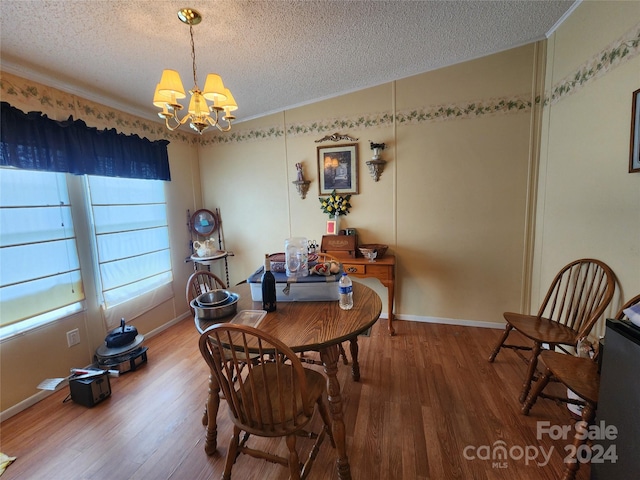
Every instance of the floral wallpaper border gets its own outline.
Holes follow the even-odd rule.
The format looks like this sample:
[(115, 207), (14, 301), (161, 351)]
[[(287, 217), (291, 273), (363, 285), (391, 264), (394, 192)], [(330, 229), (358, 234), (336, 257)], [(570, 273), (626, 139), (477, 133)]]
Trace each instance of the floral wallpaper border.
[(575, 73), (568, 75), (556, 84), (545, 99), (545, 105), (550, 104), (555, 104), (561, 99), (579, 90), (592, 81), (604, 75), (618, 66), (640, 54), (640, 26), (639, 24), (621, 38), (611, 44), (602, 51), (592, 57), (582, 64)]
[[(84, 120), (89, 126), (100, 128), (115, 128), (123, 133), (136, 134), (154, 140), (161, 139), (205, 146), (280, 138), (285, 135), (290, 136), (316, 135), (340, 130), (376, 128), (391, 125), (395, 121), (402, 126), (433, 122), (474, 118), (487, 115), (514, 114), (530, 111), (533, 105), (530, 96), (521, 95), (448, 104), (426, 106), (398, 111), (394, 115), (392, 111), (365, 114), (346, 118), (337, 118), (287, 125), (285, 131), (281, 125), (254, 129), (243, 129), (237, 126), (230, 134), (211, 133), (199, 136), (186, 130), (170, 132), (160, 123), (137, 117), (57, 89), (36, 83), (5, 72), (0, 72), (0, 94), (2, 99), (25, 111), (40, 111), (57, 120), (65, 120), (70, 116)], [(640, 23), (619, 39), (609, 45), (600, 52), (581, 64), (575, 72), (565, 77), (549, 89), (543, 102), (545, 106), (554, 104), (640, 54)], [(541, 104), (541, 99), (536, 97), (535, 104)]]
[[(473, 101), (457, 104), (433, 105), (416, 109), (410, 109), (398, 111), (395, 116), (395, 121), (403, 125), (410, 125), (430, 122), (469, 118), (475, 118), (486, 115), (517, 113), (531, 110), (532, 102), (528, 96), (522, 95), (510, 98), (506, 97), (480, 101)], [(392, 125), (394, 121), (393, 111), (384, 112), (362, 115), (351, 118), (347, 117), (287, 125), (286, 136), (292, 136), (317, 135), (342, 130), (358, 130)], [(257, 130), (236, 130), (231, 134), (214, 134), (202, 138), (201, 145), (221, 144), (264, 139), (271, 139), (283, 136), (285, 133), (281, 126)]]

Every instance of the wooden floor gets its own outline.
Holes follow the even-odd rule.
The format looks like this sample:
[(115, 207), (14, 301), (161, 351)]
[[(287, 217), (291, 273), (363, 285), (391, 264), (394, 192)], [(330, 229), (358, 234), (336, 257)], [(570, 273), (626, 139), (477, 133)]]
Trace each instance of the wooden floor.
[[(362, 480), (475, 479), (560, 479), (568, 440), (551, 440), (547, 435), (536, 439), (536, 423), (543, 420), (552, 425), (572, 425), (567, 409), (548, 400), (539, 400), (528, 417), (520, 415), (517, 399), (526, 365), (511, 351), (501, 352), (493, 365), (486, 361), (501, 330), (407, 322), (397, 322), (396, 337), (389, 337), (384, 319), (372, 328), (371, 336), (359, 338), (362, 381), (352, 382), (348, 367), (340, 365), (339, 377), (343, 390), (348, 451), (353, 478)], [(90, 409), (70, 402), (63, 403), (68, 387), (0, 424), (1, 451), (18, 459), (4, 473), (1, 480), (112, 479), (194, 480), (220, 478), (231, 430), (224, 402), (219, 415), (219, 453), (209, 458), (203, 451), (204, 430), (201, 421), (208, 374), (197, 347), (197, 334), (190, 318), (147, 340), (148, 364), (112, 380), (112, 397)], [(233, 477), (242, 480), (287, 479), (287, 469), (242, 455), (234, 466)], [(309, 478), (313, 479), (336, 479), (333, 448), (325, 441)], [(258, 444), (286, 452), (285, 443), (255, 439)], [(576, 479), (588, 480), (590, 467), (582, 464)], [(486, 457), (499, 452), (504, 446), (508, 455), (501, 460)], [(535, 460), (521, 455), (526, 452), (539, 455)], [(552, 450), (548, 464), (541, 456)]]

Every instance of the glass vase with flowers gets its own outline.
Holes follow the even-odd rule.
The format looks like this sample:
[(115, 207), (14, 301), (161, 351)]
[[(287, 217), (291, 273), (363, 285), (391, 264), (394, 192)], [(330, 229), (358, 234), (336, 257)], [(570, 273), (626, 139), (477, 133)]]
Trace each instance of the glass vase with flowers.
[(340, 195), (334, 188), (329, 197), (320, 197), (319, 199), (321, 206), (321, 210), (325, 213), (329, 215), (329, 218), (335, 221), (335, 229), (334, 227), (335, 234), (338, 234), (340, 219), (348, 214), (351, 207), (350, 201), (351, 195)]

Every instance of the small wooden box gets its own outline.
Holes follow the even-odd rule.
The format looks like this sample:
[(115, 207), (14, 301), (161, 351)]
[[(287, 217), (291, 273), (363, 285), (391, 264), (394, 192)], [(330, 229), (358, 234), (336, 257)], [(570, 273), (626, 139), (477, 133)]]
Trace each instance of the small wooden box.
[(321, 252), (330, 254), (335, 256), (338, 258), (355, 258), (356, 256), (358, 242), (357, 235), (325, 235), (322, 237), (321, 248)]

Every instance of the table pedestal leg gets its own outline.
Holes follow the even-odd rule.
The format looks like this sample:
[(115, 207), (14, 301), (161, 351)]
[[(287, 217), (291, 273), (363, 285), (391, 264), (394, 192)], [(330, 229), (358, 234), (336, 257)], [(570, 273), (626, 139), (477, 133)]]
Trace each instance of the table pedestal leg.
[(350, 466), (346, 452), (346, 436), (342, 408), (342, 400), (340, 390), (340, 385), (337, 378), (337, 363), (339, 355), (339, 350), (336, 344), (320, 351), (321, 359), (323, 363), (325, 373), (327, 377), (327, 388), (329, 408), (332, 420), (332, 431), (338, 455), (337, 465), (338, 478), (342, 480), (351, 480)]
[(213, 455), (217, 448), (217, 415), (219, 408), (220, 400), (219, 393), (220, 389), (217, 380), (212, 373), (209, 377), (209, 388), (206, 412), (207, 417), (206, 430), (205, 451), (207, 455)]
[(357, 341), (357, 337), (350, 339), (350, 349), (352, 360), (352, 377), (354, 381), (360, 381), (360, 371), (358, 359), (358, 352), (359, 350)]

